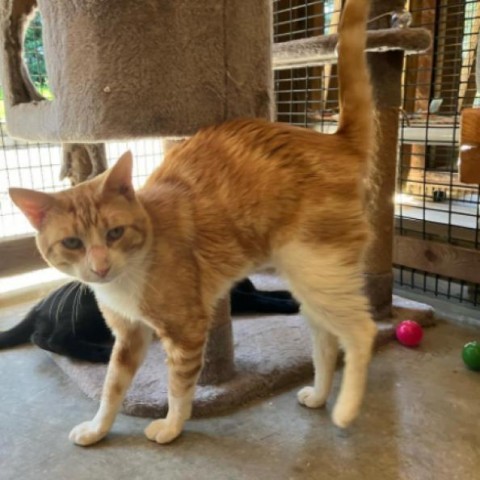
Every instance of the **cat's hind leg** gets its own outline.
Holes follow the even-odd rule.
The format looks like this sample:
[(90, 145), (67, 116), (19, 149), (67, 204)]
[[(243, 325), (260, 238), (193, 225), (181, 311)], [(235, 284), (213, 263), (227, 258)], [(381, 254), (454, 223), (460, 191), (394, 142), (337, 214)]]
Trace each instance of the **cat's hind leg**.
[(316, 320), (317, 313), (308, 313), (308, 307), (302, 307), (302, 312), (307, 318), (309, 322), (312, 334), (314, 373), (314, 385), (302, 388), (298, 393), (297, 398), (300, 403), (310, 408), (318, 408), (323, 406), (326, 402), (331, 389), (334, 372), (338, 354), (338, 339), (323, 327), (321, 323)]
[(333, 422), (340, 427), (347, 427), (357, 416), (363, 398), (372, 348), (377, 329), (370, 315), (368, 302), (363, 292), (363, 280), (359, 264), (352, 260), (351, 256), (331, 247), (322, 247), (301, 243), (285, 246), (277, 255), (277, 264), (288, 280), (295, 297), (299, 300), (312, 328), (315, 375), (314, 386), (299, 391), (299, 402), (310, 407), (319, 407), (324, 403), (329, 392), (336, 359), (336, 341), (345, 350), (345, 366), (339, 395), (332, 414)]

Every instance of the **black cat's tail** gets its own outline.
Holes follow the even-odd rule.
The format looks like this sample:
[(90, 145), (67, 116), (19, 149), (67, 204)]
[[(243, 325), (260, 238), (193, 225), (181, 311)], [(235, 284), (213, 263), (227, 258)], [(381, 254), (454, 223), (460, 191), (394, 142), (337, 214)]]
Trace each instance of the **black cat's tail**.
[(30, 338), (34, 331), (35, 324), (36, 312), (35, 308), (31, 310), (21, 322), (9, 330), (0, 333), (0, 349), (10, 348), (16, 346), (29, 342)]

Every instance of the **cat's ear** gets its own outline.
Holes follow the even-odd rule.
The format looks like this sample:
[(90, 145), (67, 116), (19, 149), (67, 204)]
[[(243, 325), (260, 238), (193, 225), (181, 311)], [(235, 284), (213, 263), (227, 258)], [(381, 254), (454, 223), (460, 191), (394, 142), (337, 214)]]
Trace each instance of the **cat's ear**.
[(32, 225), (36, 230), (40, 229), (47, 213), (54, 206), (54, 198), (50, 195), (46, 193), (38, 191), (20, 188), (9, 188), (9, 194), (13, 202), (24, 214)]
[(102, 189), (104, 193), (117, 194), (123, 195), (130, 200), (134, 198), (135, 195), (132, 183), (132, 177), (133, 159), (131, 151), (128, 151), (123, 154), (107, 173), (102, 185)]

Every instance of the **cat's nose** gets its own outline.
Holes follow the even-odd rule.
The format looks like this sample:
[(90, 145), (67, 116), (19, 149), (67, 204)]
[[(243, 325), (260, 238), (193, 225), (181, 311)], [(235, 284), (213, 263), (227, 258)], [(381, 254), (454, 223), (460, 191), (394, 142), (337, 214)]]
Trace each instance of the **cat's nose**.
[(110, 267), (107, 268), (94, 270), (95, 269), (90, 270), (97, 275), (102, 278), (106, 277), (106, 276), (109, 272), (110, 271)]

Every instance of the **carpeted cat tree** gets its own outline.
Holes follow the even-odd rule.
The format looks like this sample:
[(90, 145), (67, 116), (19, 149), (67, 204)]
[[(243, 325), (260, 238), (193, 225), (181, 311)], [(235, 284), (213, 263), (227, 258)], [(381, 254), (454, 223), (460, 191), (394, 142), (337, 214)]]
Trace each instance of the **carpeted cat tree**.
[[(117, 0), (114, 7), (103, 0), (37, 0), (43, 18), (46, 65), (54, 100), (49, 101), (40, 96), (33, 86), (21, 59), (23, 20), (36, 5), (36, 0), (5, 0), (0, 6), (0, 51), (8, 128), (12, 136), (37, 141), (62, 142), (65, 146), (63, 174), (77, 183), (98, 173), (106, 167), (104, 149), (98, 142), (154, 136), (169, 139), (165, 144), (187, 137), (203, 126), (241, 116), (270, 118), (272, 86), (271, 26), (271, 0), (206, 0), (202, 1), (172, 0), (136, 2)], [(205, 366), (194, 404), (194, 415), (216, 412), (259, 396), (287, 383), (296, 382), (312, 372), (306, 327), (297, 317), (243, 318), (234, 322), (235, 356), (228, 302), (224, 301), (219, 306), (207, 349)], [(376, 172), (377, 193), (370, 203), (370, 213), (377, 231), (376, 240), (367, 258), (368, 291), (377, 318), (392, 316), (392, 271), (393, 202), (384, 200), (393, 198), (402, 58), (405, 51), (415, 53), (427, 49), (430, 41), (425, 29), (387, 28), (369, 33), (370, 62), (381, 127), (381, 134)], [(124, 411), (137, 415), (160, 415), (166, 411), (166, 374), (159, 345), (154, 344), (125, 401)], [(274, 68), (286, 68), (335, 62), (336, 35), (276, 44), (273, 53)], [(92, 397), (99, 397), (105, 373), (105, 366), (88, 365), (55, 356), (58, 364)], [(372, 17), (381, 16), (371, 27), (389, 26), (391, 15), (384, 13), (402, 9), (405, 1), (377, 1), (373, 2)], [(430, 321), (433, 313), (428, 308), (419, 312), (416, 304), (402, 306), (404, 315)], [(279, 288), (278, 279), (262, 276), (257, 278), (259, 287)], [(386, 323), (378, 341), (392, 338), (392, 324)]]
[[(114, 4), (101, 0), (77, 1), (38, 0), (38, 7), (42, 15), (45, 56), (49, 82), (54, 99), (49, 101), (40, 96), (32, 84), (21, 58), (25, 20), (36, 6), (36, 0), (8, 0), (0, 6), (2, 43), (1, 56), (8, 130), (12, 136), (35, 141), (61, 142), (65, 144), (62, 176), (70, 178), (74, 184), (98, 174), (106, 167), (104, 146), (95, 142), (148, 137), (185, 138), (203, 127), (237, 117), (271, 117), (272, 70), (271, 65), (271, 10), (269, 0), (238, 0), (193, 2), (188, 0), (132, 2), (128, 0), (117, 0)], [(216, 346), (207, 358), (203, 381), (215, 384), (233, 375), (233, 353), (228, 303), (220, 304), (212, 337)]]

